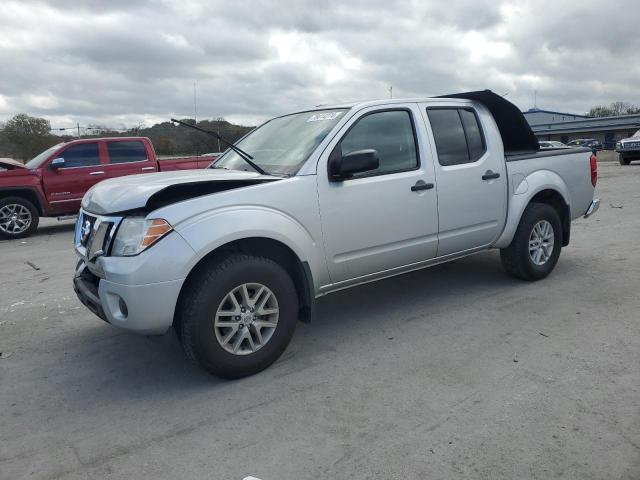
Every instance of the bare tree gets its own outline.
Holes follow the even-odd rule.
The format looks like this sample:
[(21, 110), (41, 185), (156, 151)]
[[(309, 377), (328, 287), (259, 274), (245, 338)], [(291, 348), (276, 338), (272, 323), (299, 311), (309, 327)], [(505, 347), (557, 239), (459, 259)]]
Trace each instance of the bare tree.
[(596, 117), (617, 116), (640, 113), (640, 107), (627, 102), (616, 101), (618, 102), (613, 102), (609, 105), (603, 105), (592, 107), (587, 116), (592, 117)]

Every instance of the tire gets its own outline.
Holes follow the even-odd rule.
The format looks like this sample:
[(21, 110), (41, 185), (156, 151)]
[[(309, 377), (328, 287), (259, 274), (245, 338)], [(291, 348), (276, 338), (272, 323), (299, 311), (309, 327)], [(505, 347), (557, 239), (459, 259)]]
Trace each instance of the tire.
[(619, 164), (625, 166), (630, 164), (631, 160), (625, 158), (623, 154), (619, 154)]
[(7, 197), (0, 199), (0, 237), (8, 239), (15, 239), (28, 237), (36, 231), (39, 223), (39, 214), (37, 208), (29, 201), (21, 197)]
[[(554, 268), (559, 258), (562, 244), (562, 231), (560, 218), (556, 210), (548, 204), (531, 203), (525, 209), (511, 244), (500, 251), (501, 260), (504, 268), (508, 273), (518, 278), (529, 281), (535, 281), (547, 277)], [(539, 231), (545, 229), (546, 223), (552, 228), (554, 232), (547, 232), (546, 237), (553, 238), (553, 244), (550, 249), (548, 245), (549, 241), (541, 242), (548, 247), (541, 246), (530, 253), (530, 240), (538, 242), (533, 229), (539, 227)]]
[[(292, 280), (285, 269), (271, 259), (243, 254), (232, 254), (224, 259), (208, 264), (191, 278), (185, 288), (186, 294), (180, 299), (178, 314), (180, 340), (189, 359), (213, 375), (225, 378), (239, 378), (257, 373), (265, 369), (280, 357), (292, 338), (297, 323), (298, 309), (297, 293)], [(251, 314), (247, 308), (237, 316), (228, 313), (250, 303), (243, 300), (242, 285), (250, 285), (243, 291), (256, 298)], [(239, 325), (234, 334), (234, 327), (221, 327), (230, 321)], [(234, 307), (229, 295), (233, 295), (237, 302)], [(251, 335), (251, 344), (248, 338), (240, 339), (241, 335)], [(240, 342), (236, 353), (231, 352), (238, 341)], [(279, 313), (258, 315), (262, 312), (273, 312), (275, 309)], [(258, 324), (271, 326), (275, 320), (275, 327), (258, 327)], [(260, 304), (266, 296), (265, 304), (260, 309)], [(231, 337), (224, 346), (223, 343), (227, 336)], [(260, 338), (264, 342), (258, 347)]]

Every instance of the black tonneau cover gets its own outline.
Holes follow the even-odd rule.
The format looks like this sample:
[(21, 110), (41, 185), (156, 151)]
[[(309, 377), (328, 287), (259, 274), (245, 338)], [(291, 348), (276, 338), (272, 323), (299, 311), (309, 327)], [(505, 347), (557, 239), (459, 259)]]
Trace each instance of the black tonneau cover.
[(505, 155), (511, 155), (535, 152), (539, 150), (538, 140), (529, 125), (521, 111), (511, 102), (489, 90), (467, 92), (440, 96), (435, 98), (461, 98), (476, 101), (483, 104), (491, 113), (497, 125), (501, 135), (504, 147)]

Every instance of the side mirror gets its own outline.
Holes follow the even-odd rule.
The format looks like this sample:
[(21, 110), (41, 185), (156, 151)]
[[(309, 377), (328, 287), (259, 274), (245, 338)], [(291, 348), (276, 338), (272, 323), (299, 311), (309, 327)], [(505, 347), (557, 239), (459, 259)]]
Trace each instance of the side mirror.
[(351, 152), (343, 156), (341, 153), (340, 145), (338, 145), (329, 158), (329, 177), (331, 181), (341, 181), (352, 177), (356, 173), (367, 172), (379, 168), (379, 159), (378, 152), (374, 149), (364, 149)]
[(65, 167), (65, 160), (63, 157), (60, 157), (53, 159), (50, 164), (50, 166), (53, 170), (57, 170)]

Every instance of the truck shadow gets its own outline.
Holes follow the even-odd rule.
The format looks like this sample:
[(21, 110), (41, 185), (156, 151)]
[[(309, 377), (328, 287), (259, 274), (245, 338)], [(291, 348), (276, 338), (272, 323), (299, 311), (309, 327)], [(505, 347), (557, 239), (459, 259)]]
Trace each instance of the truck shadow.
[(64, 232), (72, 232), (75, 227), (75, 221), (71, 220), (67, 220), (58, 222), (54, 223), (48, 223), (44, 225), (40, 225), (36, 231), (31, 237), (46, 236)]
[(169, 397), (176, 395), (183, 397), (214, 389), (235, 389), (240, 382), (248, 387), (287, 376), (321, 360), (327, 352), (336, 350), (330, 339), (339, 338), (341, 342), (361, 341), (368, 336), (380, 336), (382, 330), (396, 329), (411, 321), (430, 322), (430, 313), (448, 309), (462, 298), (472, 301), (476, 298), (495, 295), (503, 290), (517, 288), (528, 284), (510, 278), (502, 271), (497, 252), (488, 252), (475, 256), (347, 290), (319, 299), (316, 319), (310, 324), (300, 324), (292, 342), (281, 358), (265, 372), (249, 378), (233, 381), (216, 379), (187, 361), (173, 330), (163, 337), (143, 337), (117, 330), (92, 318), (88, 318), (94, 325), (62, 340), (65, 351), (69, 352), (54, 369), (75, 369), (76, 389), (66, 389), (62, 395), (75, 397), (68, 399), (73, 403), (99, 393), (101, 402), (160, 395)]

